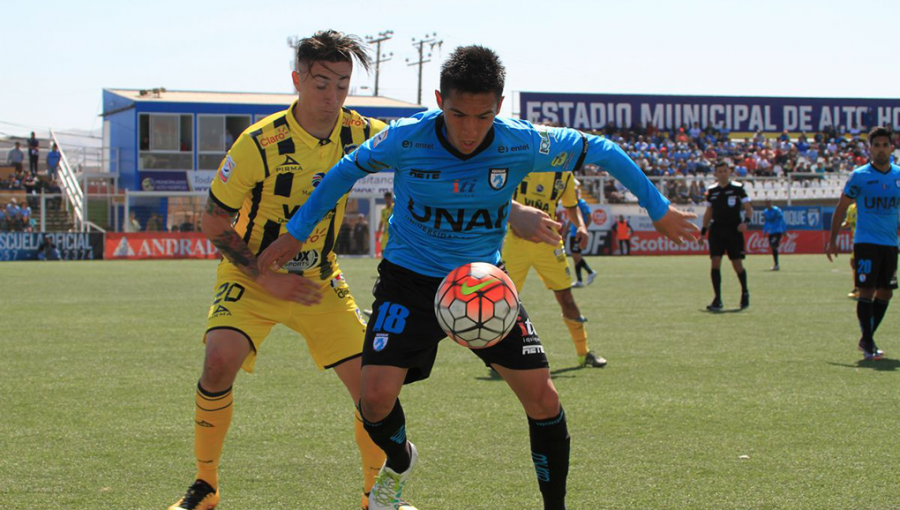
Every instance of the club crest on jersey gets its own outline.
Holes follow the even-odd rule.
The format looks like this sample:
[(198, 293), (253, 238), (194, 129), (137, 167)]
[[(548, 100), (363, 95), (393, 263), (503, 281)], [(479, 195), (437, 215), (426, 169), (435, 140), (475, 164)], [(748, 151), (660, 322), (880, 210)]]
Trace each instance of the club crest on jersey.
[(896, 187), (899, 188), (900, 188), (900, 180), (896, 180), (895, 183)]
[(729, 196), (728, 199), (728, 205), (729, 207), (733, 207), (735, 206), (737, 201), (737, 197), (735, 196)]
[(542, 184), (538, 184), (536, 188), (536, 190), (538, 193), (542, 193), (544, 189), (543, 185)]
[[(232, 172), (236, 165), (230, 155), (226, 157), (219, 174), (220, 180), (227, 183), (228, 180)], [(900, 181), (898, 181), (898, 186), (900, 186)]]
[(491, 188), (495, 190), (499, 190), (503, 188), (508, 180), (508, 168), (490, 168), (489, 171), (489, 183)]
[(386, 346), (388, 342), (388, 334), (384, 333), (380, 333), (375, 335), (373, 342), (373, 349), (377, 352), (382, 351)]

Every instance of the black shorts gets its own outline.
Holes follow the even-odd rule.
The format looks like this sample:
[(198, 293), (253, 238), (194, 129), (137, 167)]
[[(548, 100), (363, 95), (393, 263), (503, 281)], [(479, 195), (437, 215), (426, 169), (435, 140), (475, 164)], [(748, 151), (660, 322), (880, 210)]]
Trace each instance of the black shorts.
[(576, 236), (570, 236), (569, 239), (570, 240), (569, 245), (569, 250), (570, 254), (581, 254), (582, 250), (579, 244), (576, 240)]
[(780, 241), (782, 237), (783, 233), (773, 233), (768, 235), (769, 244), (771, 248), (776, 249), (780, 246)]
[(857, 287), (862, 288), (871, 288), (898, 289), (897, 275), (898, 259), (898, 248), (894, 246), (861, 243), (854, 245), (855, 275)]
[(729, 260), (740, 260), (745, 258), (745, 243), (743, 233), (739, 231), (736, 227), (732, 228), (723, 227), (725, 228), (711, 228), (709, 231), (709, 239), (710, 257), (721, 257), (727, 252)]
[[(375, 298), (372, 315), (367, 327), (362, 356), (362, 365), (386, 365), (409, 369), (404, 385), (428, 378), (436, 358), (439, 342), (447, 336), (437, 322), (434, 310), (434, 301), (441, 278), (424, 276), (383, 259), (378, 268), (379, 276), (373, 291)], [(487, 366), (495, 363), (506, 368), (518, 370), (542, 368), (548, 368), (549, 364), (540, 341), (523, 306), (520, 311), (517, 323), (506, 337), (492, 347), (472, 350)]]

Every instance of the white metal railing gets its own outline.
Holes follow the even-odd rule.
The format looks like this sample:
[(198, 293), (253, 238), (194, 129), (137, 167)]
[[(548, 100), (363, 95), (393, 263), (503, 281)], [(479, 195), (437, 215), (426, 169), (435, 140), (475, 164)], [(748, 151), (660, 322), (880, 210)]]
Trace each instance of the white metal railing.
[[(736, 181), (743, 183), (751, 199), (758, 201), (770, 200), (791, 205), (793, 201), (824, 200), (839, 199), (849, 174), (841, 173), (793, 173), (780, 177), (749, 177), (735, 178)], [(692, 176), (650, 176), (649, 178), (664, 195), (671, 199), (676, 197), (669, 197), (669, 183), (683, 183), (690, 189), (691, 182), (697, 182), (701, 194), (705, 192), (706, 188), (716, 182), (712, 174)], [(592, 196), (600, 205), (609, 202), (604, 190), (608, 180), (614, 180), (613, 176), (577, 176), (581, 182), (584, 195)], [(636, 203), (638, 199), (626, 189), (619, 192), (619, 203)]]
[(59, 149), (60, 157), (58, 172), (62, 190), (73, 212), (75, 223), (75, 229), (79, 231), (83, 231), (85, 227), (84, 223), (85, 209), (85, 204), (84, 193), (79, 183), (75, 173), (70, 165), (67, 157), (51, 128), (50, 133), (51, 138)]

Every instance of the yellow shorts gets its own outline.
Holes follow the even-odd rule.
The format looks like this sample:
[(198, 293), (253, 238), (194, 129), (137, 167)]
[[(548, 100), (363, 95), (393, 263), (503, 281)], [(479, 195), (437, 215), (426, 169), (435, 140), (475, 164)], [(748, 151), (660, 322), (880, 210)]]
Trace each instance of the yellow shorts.
[(561, 239), (557, 246), (528, 241), (517, 236), (510, 231), (505, 238), (502, 256), (507, 272), (518, 290), (523, 288), (529, 269), (534, 267), (547, 288), (554, 291), (560, 291), (572, 288), (571, 273), (566, 255), (564, 244)]
[(301, 334), (306, 341), (309, 352), (320, 369), (330, 368), (346, 360), (361, 355), (366, 325), (342, 275), (337, 268), (332, 280), (322, 282), (322, 302), (313, 306), (307, 306), (273, 297), (230, 263), (221, 263), (218, 268), (213, 302), (209, 312), (206, 332), (218, 329), (232, 329), (244, 334), (252, 343), (253, 349), (244, 361), (242, 367), (246, 372), (252, 372), (260, 346), (275, 325), (280, 323)]

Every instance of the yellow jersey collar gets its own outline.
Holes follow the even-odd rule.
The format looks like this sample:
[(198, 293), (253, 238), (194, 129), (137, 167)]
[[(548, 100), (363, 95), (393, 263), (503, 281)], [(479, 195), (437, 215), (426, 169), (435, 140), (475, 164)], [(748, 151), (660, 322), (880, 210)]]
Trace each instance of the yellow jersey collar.
[[(298, 101), (296, 99), (291, 105), (286, 116), (287, 121), (292, 134), (295, 138), (304, 142), (309, 148), (314, 149), (318, 146), (329, 144), (327, 143), (321, 143), (324, 141), (313, 136), (300, 126), (293, 113)], [(345, 112), (342, 110), (328, 139), (330, 143), (335, 143), (340, 145), (340, 131), (343, 123), (343, 119)]]

